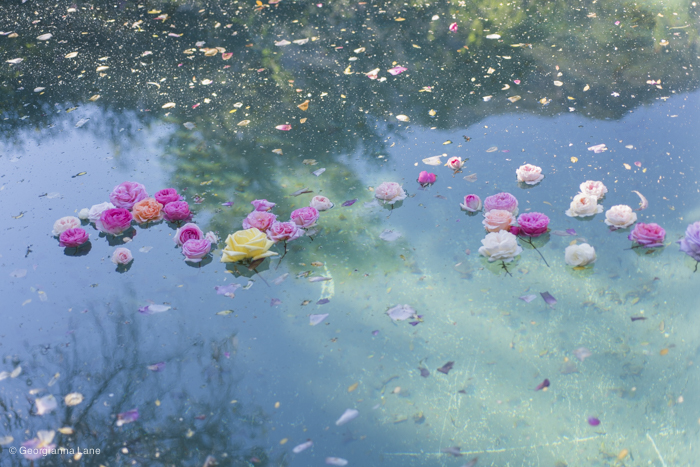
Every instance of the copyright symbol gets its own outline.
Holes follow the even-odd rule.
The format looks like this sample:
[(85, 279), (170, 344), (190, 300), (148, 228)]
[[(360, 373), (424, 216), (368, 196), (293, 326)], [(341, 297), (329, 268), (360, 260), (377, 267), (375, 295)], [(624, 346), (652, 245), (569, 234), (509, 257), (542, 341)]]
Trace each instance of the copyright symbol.
[(16, 454), (16, 448), (14, 447), (10, 447), (8, 450), (9, 453), (12, 454)]

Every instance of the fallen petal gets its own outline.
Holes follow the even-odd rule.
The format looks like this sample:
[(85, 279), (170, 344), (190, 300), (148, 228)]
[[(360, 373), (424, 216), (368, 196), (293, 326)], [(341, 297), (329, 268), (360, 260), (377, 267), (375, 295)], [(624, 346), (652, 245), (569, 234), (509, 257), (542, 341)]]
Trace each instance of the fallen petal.
[(314, 326), (322, 322), (325, 318), (329, 316), (329, 314), (313, 314), (309, 316), (309, 325)]
[(536, 297), (537, 296), (533, 294), (531, 295), (525, 295), (518, 298), (528, 303), (529, 303), (535, 299)]
[(359, 411), (354, 409), (346, 409), (346, 410), (341, 416), (335, 423), (338, 427), (353, 420), (354, 419), (359, 415)]

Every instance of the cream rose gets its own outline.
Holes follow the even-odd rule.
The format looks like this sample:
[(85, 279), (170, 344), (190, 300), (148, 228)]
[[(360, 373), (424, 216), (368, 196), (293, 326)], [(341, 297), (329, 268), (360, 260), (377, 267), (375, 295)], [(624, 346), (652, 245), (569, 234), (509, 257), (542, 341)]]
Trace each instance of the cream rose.
[(481, 241), (483, 246), (478, 249), (480, 254), (488, 258), (489, 262), (498, 261), (510, 262), (516, 256), (522, 252), (522, 248), (518, 245), (516, 236), (506, 230), (487, 234), (485, 238)]
[(637, 220), (637, 216), (635, 212), (633, 212), (632, 208), (626, 205), (617, 205), (611, 207), (605, 214), (606, 216), (605, 223), (609, 226), (615, 229), (619, 229), (629, 227)]
[(591, 195), (587, 195), (583, 193), (579, 193), (574, 198), (570, 205), (569, 210), (565, 211), (565, 214), (570, 217), (586, 217), (595, 215), (595, 214), (603, 212), (603, 207), (597, 204), (597, 198)]
[(67, 230), (75, 228), (80, 227), (81, 223), (79, 218), (72, 216), (66, 216), (59, 219), (54, 223), (52, 233), (53, 236), (58, 236)]
[(399, 184), (395, 182), (384, 182), (375, 189), (375, 197), (384, 201), (389, 204), (393, 204), (396, 202), (401, 201), (407, 197), (407, 194)]
[(335, 206), (327, 197), (322, 196), (314, 196), (310, 202), (310, 206), (314, 208), (318, 211), (325, 211), (330, 209)]
[(590, 245), (586, 243), (576, 244), (568, 246), (565, 250), (565, 262), (569, 265), (576, 267), (588, 265), (596, 261), (596, 256), (595, 249)]
[(503, 230), (509, 230), (511, 226), (516, 224), (516, 220), (510, 212), (505, 210), (491, 210), (485, 214), (482, 223), (488, 232), (497, 232)]
[(84, 220), (88, 220), (89, 210), (88, 208), (84, 208), (82, 209), (81, 209), (78, 215), (79, 219)]
[(585, 182), (580, 185), (580, 189), (581, 193), (591, 196), (595, 196), (599, 200), (603, 198), (608, 191), (604, 184), (599, 181), (589, 181), (591, 180)]
[(257, 260), (278, 254), (267, 250), (275, 243), (267, 238), (266, 234), (255, 228), (238, 231), (228, 236), (225, 242), (226, 246), (222, 253), (221, 262), (238, 262), (246, 259)]
[(525, 183), (529, 185), (534, 185), (540, 182), (545, 176), (541, 174), (542, 170), (540, 167), (529, 164), (527, 164), (520, 167), (516, 170), (517, 180), (521, 182)]

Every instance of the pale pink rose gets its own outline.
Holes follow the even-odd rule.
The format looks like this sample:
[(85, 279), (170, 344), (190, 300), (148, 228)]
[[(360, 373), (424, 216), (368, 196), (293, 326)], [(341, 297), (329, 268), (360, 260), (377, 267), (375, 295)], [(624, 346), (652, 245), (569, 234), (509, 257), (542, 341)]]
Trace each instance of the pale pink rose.
[(72, 248), (77, 247), (85, 243), (89, 240), (89, 236), (85, 230), (81, 228), (72, 228), (74, 229), (69, 229), (61, 233), (59, 239), (59, 244), (61, 247)]
[(393, 204), (396, 202), (401, 201), (407, 197), (407, 195), (403, 189), (398, 183), (392, 182), (385, 182), (378, 186), (375, 190), (375, 197), (382, 200), (386, 203)]
[(174, 188), (167, 188), (157, 192), (154, 196), (155, 200), (164, 206), (172, 202), (180, 201), (180, 196)]
[(614, 229), (619, 229), (629, 227), (637, 220), (637, 216), (635, 212), (633, 212), (632, 208), (626, 205), (617, 205), (611, 207), (605, 214), (606, 216), (605, 223)]
[(603, 212), (603, 207), (597, 204), (597, 200), (596, 196), (579, 193), (574, 198), (570, 204), (570, 208), (564, 213), (570, 217), (588, 217)]
[(185, 220), (189, 220), (192, 216), (188, 203), (185, 201), (173, 201), (163, 206), (163, 213), (166, 220), (170, 222), (176, 222)]
[(215, 232), (210, 231), (206, 233), (204, 238), (208, 240), (212, 245), (216, 245), (218, 244), (220, 240), (218, 236)]
[(110, 195), (110, 200), (115, 207), (131, 210), (136, 203), (144, 199), (149, 198), (145, 188), (142, 184), (136, 182), (126, 181), (115, 187)]
[(530, 164), (527, 164), (520, 167), (516, 170), (517, 180), (521, 182), (525, 183), (529, 185), (534, 185), (540, 182), (545, 176), (541, 174), (542, 170), (541, 168)]
[(186, 241), (182, 246), (182, 251), (186, 261), (197, 263), (201, 261), (211, 250), (211, 242), (205, 238), (200, 239), (191, 239)]
[(276, 221), (277, 216), (271, 213), (263, 211), (253, 211), (243, 220), (242, 224), (244, 229), (256, 228), (264, 232)]
[(516, 198), (509, 193), (503, 192), (487, 197), (484, 201), (484, 208), (487, 212), (495, 209), (506, 210), (510, 212), (514, 215), (517, 215), (518, 211), (518, 202)]
[(103, 212), (108, 209), (112, 209), (117, 208), (112, 203), (108, 202), (104, 202), (99, 204), (94, 205), (89, 209), (88, 216), (89, 221), (96, 224), (100, 217)]
[(114, 250), (111, 260), (114, 264), (121, 265), (125, 265), (131, 262), (133, 258), (131, 251), (128, 248), (120, 247)]
[(485, 214), (482, 223), (488, 232), (497, 232), (503, 230), (510, 231), (510, 227), (516, 223), (514, 216), (509, 211), (503, 210), (491, 210)]
[(250, 203), (254, 205), (256, 211), (268, 211), (273, 208), (276, 204), (268, 201), (265, 199), (262, 199), (258, 200), (254, 200)]
[(267, 235), (270, 240), (274, 242), (285, 241), (292, 241), (304, 235), (304, 231), (294, 222), (274, 222), (267, 232)]
[(201, 229), (195, 224), (191, 223), (187, 223), (176, 231), (174, 238), (174, 242), (179, 246), (182, 246), (187, 240), (194, 239), (203, 239), (204, 235)]
[(322, 196), (314, 196), (310, 202), (310, 206), (320, 211), (325, 211), (330, 209), (335, 205), (326, 197)]
[(482, 208), (482, 201), (476, 194), (471, 194), (464, 197), (464, 203), (460, 205), (463, 210), (470, 212), (479, 212)]
[(464, 165), (465, 161), (462, 161), (461, 157), (452, 157), (447, 160), (447, 161), (445, 165), (446, 166), (454, 170), (459, 170)]
[(66, 216), (59, 219), (54, 223), (52, 233), (53, 236), (58, 236), (67, 230), (77, 228), (81, 226), (81, 222), (79, 218), (72, 216)]
[(118, 235), (130, 228), (133, 216), (127, 209), (119, 208), (115, 208), (113, 209), (107, 209), (102, 212), (99, 219), (96, 222), (96, 228), (107, 234)]
[(662, 227), (655, 223), (646, 224), (639, 222), (628, 236), (628, 239), (633, 241), (646, 248), (663, 246), (663, 244), (666, 232)]
[(595, 196), (599, 200), (603, 198), (608, 191), (604, 184), (599, 181), (589, 181), (591, 180), (585, 182), (580, 185), (580, 189), (581, 193), (591, 196)]
[(290, 217), (292, 222), (293, 222), (298, 226), (305, 229), (313, 226), (318, 219), (319, 215), (318, 210), (312, 207), (305, 207), (293, 211)]

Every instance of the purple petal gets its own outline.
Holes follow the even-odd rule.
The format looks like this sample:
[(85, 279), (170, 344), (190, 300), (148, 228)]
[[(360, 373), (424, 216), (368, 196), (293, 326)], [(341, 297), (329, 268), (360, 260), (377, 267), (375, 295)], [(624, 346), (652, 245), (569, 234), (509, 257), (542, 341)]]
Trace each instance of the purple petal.
[(372, 330), (372, 335), (375, 336), (377, 336), (379, 334), (379, 330), (374, 330), (373, 332)]
[(220, 286), (215, 286), (216, 293), (219, 295), (224, 295), (228, 297), (232, 298), (235, 296), (234, 291), (241, 286), (238, 284), (228, 284), (230, 285)]
[(228, 207), (233, 205), (235, 203), (231, 202), (225, 202), (220, 204), (223, 206), (227, 206)]
[(588, 349), (584, 347), (581, 347), (573, 351), (574, 356), (579, 360), (582, 362), (588, 357), (592, 356), (592, 352)]
[(119, 427), (125, 424), (131, 423), (135, 421), (139, 418), (139, 414), (138, 409), (133, 409), (126, 412), (117, 415), (117, 420), (116, 425)]
[(159, 372), (163, 370), (165, 368), (165, 364), (164, 362), (160, 362), (155, 364), (147, 366), (147, 369), (155, 372)]
[(414, 326), (418, 325), (421, 321), (413, 321), (409, 322), (410, 325)]
[(312, 326), (314, 326), (322, 322), (329, 314), (313, 314), (309, 316), (310, 324)]
[(271, 301), (270, 305), (271, 307), (276, 306), (282, 303), (282, 301), (276, 298), (272, 298)]
[(548, 305), (552, 306), (557, 303), (557, 300), (548, 292), (542, 292), (544, 293), (540, 293), (540, 294), (544, 300)]
[(341, 206), (345, 207), (353, 205), (356, 201), (357, 203), (357, 199), (353, 199), (351, 200), (345, 201)]
[(589, 417), (588, 420), (589, 425), (593, 426), (597, 426), (600, 425), (600, 421), (598, 418), (594, 417)]
[(528, 303), (529, 303), (535, 299), (536, 297), (537, 296), (533, 294), (531, 295), (525, 295), (518, 298)]
[(416, 317), (416, 312), (413, 308), (408, 305), (398, 305), (386, 311), (386, 313), (391, 319), (395, 321), (401, 321)]
[(326, 298), (322, 299), (321, 299), (315, 303), (318, 305), (323, 305), (329, 303), (330, 300)]
[(566, 229), (566, 231), (569, 235), (573, 236), (577, 235), (575, 229), (571, 228), (570, 229)]
[(165, 305), (159, 305), (155, 304), (153, 305), (149, 305), (139, 308), (139, 312), (146, 315), (151, 315), (151, 314), (164, 312), (170, 309), (172, 307)]

